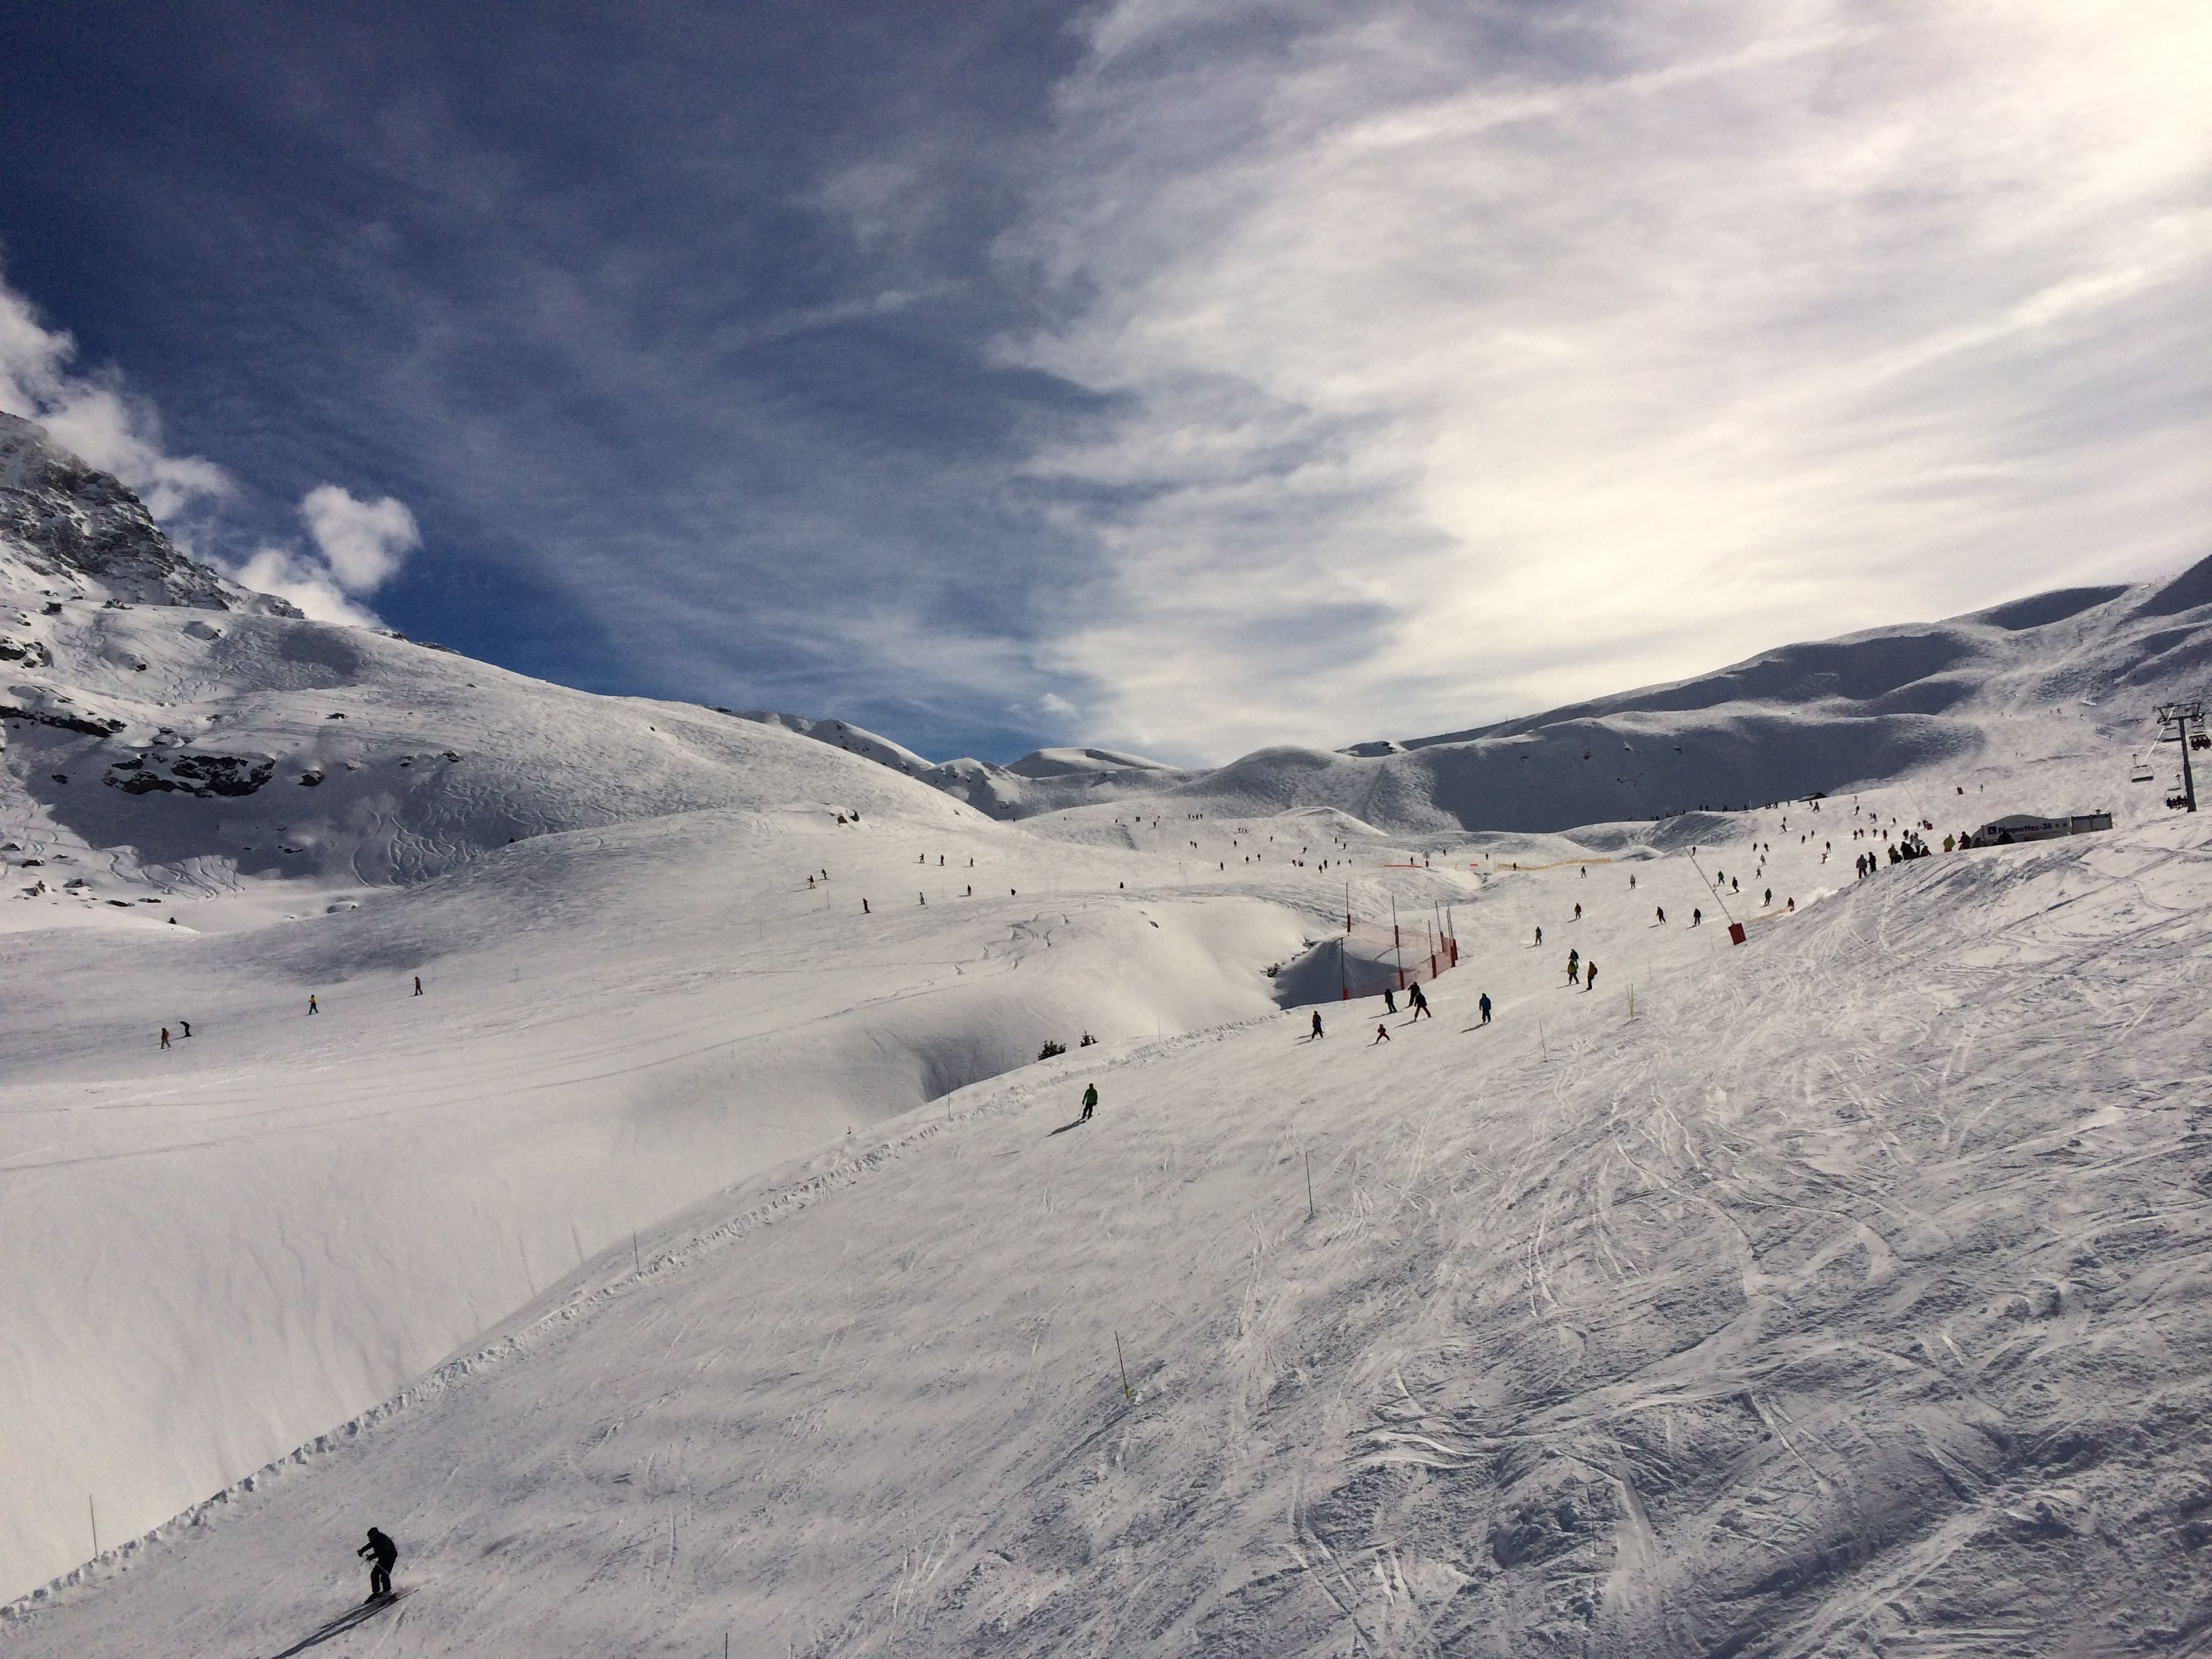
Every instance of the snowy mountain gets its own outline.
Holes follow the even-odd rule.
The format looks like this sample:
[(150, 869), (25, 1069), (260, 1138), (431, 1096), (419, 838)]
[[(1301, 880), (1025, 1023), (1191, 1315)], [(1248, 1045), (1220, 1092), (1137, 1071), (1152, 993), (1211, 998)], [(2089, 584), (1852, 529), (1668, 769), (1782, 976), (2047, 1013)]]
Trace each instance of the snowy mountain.
[(824, 742), (910, 775), (926, 775), (931, 770), (932, 763), (913, 751), (885, 738), (840, 720), (811, 718), (772, 711), (737, 711), (740, 718), (776, 726)]
[[(52, 441), (40, 426), (0, 410), (0, 578), (47, 601), (90, 599), (295, 617), (301, 614), (284, 600), (243, 589), (184, 556), (173, 545), (137, 498), (112, 477), (92, 468)], [(18, 618), (14, 639), (0, 639), (0, 659), (21, 661), (23, 622)]]
[[(0, 561), (0, 1398), (7, 1401), (0, 1592), (38, 1592), (0, 1612), (9, 1654), (471, 1653), (887, 1653), (1801, 1655), (2171, 1649), (2207, 1626), (2203, 1141), (2191, 953), (2212, 915), (2212, 866), (2196, 823), (2168, 814), (2143, 704), (2199, 685), (2212, 630), (2212, 569), (1779, 651), (1697, 679), (1356, 755), (1270, 750), (1202, 775), (1097, 749), (940, 766), (849, 725), (582, 695), (391, 636), (311, 623), (181, 559), (124, 490), (14, 431)], [(1348, 914), (1370, 935), (1458, 940), (1419, 1024), (1331, 997)], [(1887, 865), (1905, 826), (2112, 808), (2112, 832)], [(368, 1523), (398, 1538), (407, 1601), (349, 1624)], [(1655, 812), (1831, 793), (1771, 811)], [(1562, 983), (1571, 946), (1599, 988)]]
[(1487, 830), (1547, 830), (1808, 795), (1967, 763), (2003, 742), (2007, 724), (2059, 704), (2124, 702), (2125, 717), (2138, 721), (2158, 700), (2196, 692), (2212, 653), (2212, 558), (2166, 581), (2050, 592), (1942, 623), (1899, 625), (1780, 648), (1711, 672), (1479, 727), (1419, 738), (1370, 741), (1333, 751), (1286, 745), (1256, 751), (1217, 769), (1193, 772), (1101, 749), (1042, 749), (1004, 768), (967, 757), (932, 766), (895, 744), (838, 724), (764, 715), (799, 731), (825, 728), (854, 752), (869, 753), (1001, 821), (1110, 804), (1123, 816), (1206, 811), (1259, 815), (1328, 807), (1394, 836), (1452, 835)]
[(1186, 781), (1193, 775), (1152, 760), (1097, 748), (1061, 747), (1036, 750), (1003, 768), (967, 758), (948, 762), (922, 775), (927, 781), (995, 818), (1009, 821), (1152, 792)]
[(2166, 582), (2050, 592), (1947, 622), (1873, 629), (1832, 641), (1790, 646), (1713, 672), (1475, 729), (1328, 752), (1294, 748), (1267, 749), (1159, 792), (1158, 809), (1259, 814), (1327, 805), (1400, 835), (1435, 835), (1492, 829), (1534, 831), (1787, 799), (1967, 766), (2006, 747), (2008, 726), (2060, 706), (2087, 706), (2128, 724), (2138, 747), (2150, 741), (2148, 711), (2159, 700), (2197, 693), (2212, 653), (2212, 559)]
[(0, 836), (27, 858), (52, 845), (97, 848), (114, 878), (204, 892), (225, 891), (244, 877), (284, 876), (346, 889), (419, 880), (530, 837), (707, 809), (760, 809), (808, 801), (824, 812), (904, 810), (948, 822), (966, 810), (859, 757), (696, 706), (598, 697), (538, 682), (390, 635), (307, 621), (283, 601), (247, 592), (177, 553), (127, 489), (46, 446), (35, 428), (9, 416), (0, 435)]
[(308, 622), (179, 559), (119, 484), (19, 444), (9, 477), (37, 484), (0, 548), (0, 970), (7, 985), (0, 1085), (0, 1243), (17, 1267), (0, 1282), (0, 1387), (12, 1404), (0, 1517), (0, 1588), (23, 1590), (83, 1553), (74, 1521), (90, 1492), (108, 1528), (137, 1531), (416, 1376), (594, 1252), (732, 1181), (1033, 1058), (1044, 1039), (1243, 1018), (1273, 1006), (1262, 968), (1300, 948), (1296, 915), (1267, 902), (1097, 915), (1051, 896), (1066, 849), (1030, 847), (939, 791), (836, 743), (696, 707), (580, 694), (386, 635)]

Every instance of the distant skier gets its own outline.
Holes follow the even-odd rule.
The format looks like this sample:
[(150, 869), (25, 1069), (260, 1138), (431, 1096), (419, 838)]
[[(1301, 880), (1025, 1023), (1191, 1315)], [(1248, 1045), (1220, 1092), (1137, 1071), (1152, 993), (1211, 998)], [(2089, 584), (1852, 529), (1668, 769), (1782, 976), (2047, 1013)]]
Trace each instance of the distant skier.
[(1534, 945), (1540, 947), (1543, 941), (1543, 934), (1541, 927), (1539, 926), (1534, 928)]
[(1318, 1040), (1322, 1038), (1324, 1035), (1322, 1017), (1317, 1008), (1312, 1014), (1311, 1018), (1310, 1040)]
[(1765, 907), (1771, 908), (1772, 900), (1771, 889), (1765, 889), (1763, 903)]
[(1479, 999), (1480, 1023), (1486, 1025), (1492, 1022), (1492, 1000), (1486, 991)]
[(169, 1030), (166, 1026), (160, 1029), (159, 1048), (163, 1050), (167, 1050), (172, 1047)]
[(307, 1012), (310, 1016), (319, 1013), (319, 1001), (316, 994), (312, 993), (309, 999)]
[(1658, 925), (1664, 926), (1666, 919), (1663, 907), (1655, 907)]
[(1633, 890), (1636, 887), (1637, 877), (1632, 872), (1628, 878), (1630, 889)]
[(1573, 911), (1574, 921), (1579, 921), (1582, 916), (1582, 908), (1578, 902), (1574, 907)]
[(1695, 927), (1701, 925), (1701, 909), (1693, 908), (1692, 927)]
[(1385, 1001), (1386, 1014), (1397, 1012), (1394, 988), (1385, 987), (1382, 993)]
[(1098, 1100), (1098, 1095), (1095, 1084), (1087, 1085), (1082, 1099), (1082, 1110), (1079, 1121), (1087, 1122), (1091, 1120)]
[(412, 995), (418, 997), (423, 995), (423, 988), (419, 975), (414, 975), (412, 978), (413, 988)]
[(189, 1039), (192, 1035), (190, 1021), (180, 1019), (179, 1023), (182, 1036)]
[(1596, 965), (1593, 960), (1585, 963), (1584, 983), (1585, 991), (1594, 991), (1597, 971)]
[(864, 915), (871, 914), (868, 899), (863, 897), (862, 903)]
[(366, 1602), (392, 1597), (391, 1571), (398, 1553), (394, 1542), (376, 1527), (371, 1526), (367, 1532), (368, 1542), (356, 1552), (357, 1556), (373, 1560), (370, 1580), (370, 1591)]
[(1567, 963), (1567, 981), (1571, 986), (1578, 982), (1580, 955), (1578, 949), (1571, 949)]
[(1386, 1025), (1378, 1022), (1376, 1036), (1370, 1046), (1390, 1041), (1391, 1039)]
[(1433, 1018), (1432, 1012), (1419, 985), (1416, 981), (1409, 989), (1409, 1000), (1413, 1011), (1413, 1019), (1417, 1020), (1423, 1017)]

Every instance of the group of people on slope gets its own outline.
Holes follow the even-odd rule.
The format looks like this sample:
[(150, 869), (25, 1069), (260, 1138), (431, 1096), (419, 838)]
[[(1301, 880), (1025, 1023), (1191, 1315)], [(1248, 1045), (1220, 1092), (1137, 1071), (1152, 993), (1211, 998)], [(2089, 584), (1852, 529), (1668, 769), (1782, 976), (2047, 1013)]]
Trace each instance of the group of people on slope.
[[(168, 1051), (173, 1046), (171, 1031), (167, 1026), (160, 1027), (158, 1045), (161, 1049)], [(306, 1012), (308, 1016), (319, 1016), (319, 993), (310, 993)], [(411, 975), (412, 983), (411, 996), (419, 998), (425, 994), (422, 981), (419, 975)], [(190, 1038), (193, 1035), (191, 1022), (181, 1018), (178, 1021), (182, 1038)]]

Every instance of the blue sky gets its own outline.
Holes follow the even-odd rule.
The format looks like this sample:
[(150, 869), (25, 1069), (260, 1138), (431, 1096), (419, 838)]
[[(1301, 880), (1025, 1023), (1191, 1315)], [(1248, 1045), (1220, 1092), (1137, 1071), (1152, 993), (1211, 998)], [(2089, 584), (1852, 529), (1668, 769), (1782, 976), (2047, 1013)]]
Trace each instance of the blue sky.
[(2212, 373), (2202, 327), (2212, 262), (2212, 27), (2197, 5), (1454, 4), (1185, 3), (283, 7), (234, 3), (10, 8), (0, 22), (0, 397), (147, 485), (199, 553), (514, 668), (588, 688), (847, 717), (939, 757), (1079, 739), (1217, 762), (1261, 744), (1417, 735), (1698, 670), (1784, 640), (1958, 611), (2050, 585), (2153, 574), (2205, 554)]

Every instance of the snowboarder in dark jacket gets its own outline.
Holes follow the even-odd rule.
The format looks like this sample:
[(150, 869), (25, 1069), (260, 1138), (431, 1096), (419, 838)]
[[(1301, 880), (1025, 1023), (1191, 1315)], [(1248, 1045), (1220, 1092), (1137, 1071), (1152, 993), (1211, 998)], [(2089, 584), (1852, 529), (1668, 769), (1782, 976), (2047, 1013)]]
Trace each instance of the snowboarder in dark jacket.
[(372, 1559), (370, 1591), (366, 1601), (371, 1601), (392, 1596), (391, 1571), (398, 1553), (396, 1546), (390, 1538), (373, 1525), (367, 1532), (368, 1542), (356, 1552), (359, 1557)]
[(1480, 997), (1479, 1006), (1481, 1024), (1491, 1024), (1492, 1003), (1486, 992)]
[(1409, 1000), (1413, 1011), (1413, 1018), (1417, 1019), (1425, 1016), (1433, 1018), (1426, 999), (1417, 981), (1409, 988)]
[(1097, 1087), (1093, 1084), (1087, 1086), (1082, 1099), (1082, 1109), (1079, 1121), (1090, 1121), (1098, 1101)]

